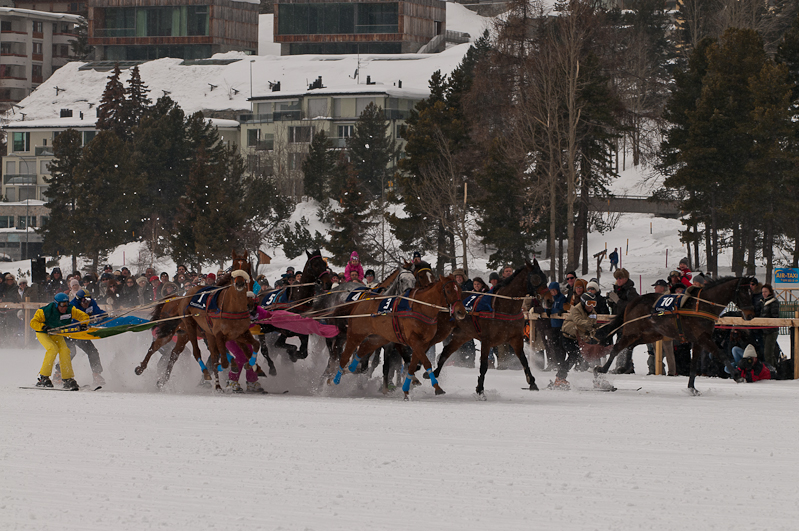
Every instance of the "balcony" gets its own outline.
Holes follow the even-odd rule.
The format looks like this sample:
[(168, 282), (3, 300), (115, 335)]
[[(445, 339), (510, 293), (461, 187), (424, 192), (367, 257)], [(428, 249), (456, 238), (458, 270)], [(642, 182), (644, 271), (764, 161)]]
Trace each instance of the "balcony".
[(385, 118), (388, 120), (407, 120), (410, 116), (410, 110), (384, 109)]
[(247, 114), (239, 116), (239, 123), (270, 123), (274, 121), (273, 115), (271, 113), (267, 114)]
[(248, 147), (257, 151), (270, 151), (274, 149), (274, 139), (266, 139), (264, 140), (259, 140), (254, 143)]
[(50, 156), (50, 157), (54, 156), (53, 147), (51, 146), (36, 146), (35, 149), (35, 156)]
[(37, 174), (7, 174), (3, 176), (3, 181), (4, 185), (27, 185), (31, 184), (35, 185), (37, 182)]
[(346, 137), (329, 137), (330, 142), (331, 141), (333, 149), (334, 148), (341, 149), (346, 147), (346, 143), (347, 139)]
[(295, 121), (303, 119), (303, 114), (301, 110), (289, 110), (287, 111), (275, 111), (273, 114), (274, 121), (288, 121), (292, 120)]

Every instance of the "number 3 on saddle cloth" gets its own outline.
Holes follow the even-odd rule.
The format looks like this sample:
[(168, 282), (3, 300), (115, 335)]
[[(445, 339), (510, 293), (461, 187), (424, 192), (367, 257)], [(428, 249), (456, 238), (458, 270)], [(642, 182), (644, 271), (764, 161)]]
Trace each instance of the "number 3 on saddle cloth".
[(412, 309), (412, 301), (408, 298), (411, 291), (409, 288), (401, 297), (392, 297), (384, 299), (380, 302), (375, 315), (386, 315), (390, 314), (392, 317), (392, 326), (399, 343), (405, 345), (409, 345), (402, 331), (400, 318), (414, 318), (427, 324), (431, 325), (436, 323), (436, 318), (430, 318)]

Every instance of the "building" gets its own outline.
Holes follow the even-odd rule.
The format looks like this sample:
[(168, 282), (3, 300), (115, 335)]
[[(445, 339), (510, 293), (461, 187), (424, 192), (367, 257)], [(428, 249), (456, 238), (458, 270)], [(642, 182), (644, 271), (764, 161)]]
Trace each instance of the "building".
[(274, 42), (281, 44), (281, 55), (314, 54), (387, 54), (414, 53), (438, 36), (442, 40), (446, 30), (446, 2), (438, 0), (405, 0), (397, 1), (375, 0), (356, 0), (332, 2), (321, 2), (317, 0), (275, 0)]
[(68, 13), (85, 17), (87, 10), (87, 4), (85, 0), (77, 2), (63, 1), (20, 0), (13, 0), (14, 7), (56, 13)]
[(71, 54), (70, 42), (75, 38), (74, 29), (80, 18), (74, 15), (13, 8), (0, 8), (0, 110), (6, 110), (26, 97), (56, 70), (67, 62)]
[(29, 200), (20, 202), (6, 202), (0, 203), (0, 260), (8, 260), (15, 261), (38, 257), (41, 253), (42, 245), (42, 237), (34, 231), (35, 228), (41, 226), (47, 218), (49, 212), (42, 201)]
[[(297, 189), (302, 181), (301, 166), (309, 151), (310, 143), (315, 133), (323, 130), (336, 149), (345, 149), (347, 139), (353, 134), (354, 126), (364, 109), (371, 103), (382, 108), (389, 123), (388, 133), (397, 144), (402, 158), (405, 141), (401, 137), (400, 132), (416, 103), (429, 96), (429, 92), (405, 89), (398, 87), (375, 84), (361, 84), (328, 88), (323, 86), (321, 78), (317, 78), (308, 90), (299, 92), (279, 92), (279, 85), (273, 85), (273, 91), (269, 95), (252, 97), (252, 114), (241, 116), (241, 151), (251, 173), (264, 173), (278, 177), (278, 181), (294, 183), (291, 189), (281, 191), (298, 197)], [(396, 160), (389, 163), (394, 167)]]
[(143, 61), (167, 57), (189, 59), (209, 59), (213, 54), (231, 51), (242, 51), (253, 54), (257, 54), (259, 4), (241, 0), (175, 0), (167, 3), (162, 0), (88, 0), (89, 44), (95, 47), (95, 59), (99, 61)]

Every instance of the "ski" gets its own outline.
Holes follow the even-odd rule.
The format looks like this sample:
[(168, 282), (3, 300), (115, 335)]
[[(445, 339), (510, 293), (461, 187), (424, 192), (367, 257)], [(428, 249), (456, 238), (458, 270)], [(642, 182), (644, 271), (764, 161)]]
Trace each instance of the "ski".
[(57, 387), (47, 387), (25, 386), (20, 386), (19, 389), (29, 389), (42, 390), (71, 392), (78, 391), (97, 391), (103, 388), (100, 386), (93, 388), (89, 386), (84, 386), (77, 390), (71, 389), (65, 389)]

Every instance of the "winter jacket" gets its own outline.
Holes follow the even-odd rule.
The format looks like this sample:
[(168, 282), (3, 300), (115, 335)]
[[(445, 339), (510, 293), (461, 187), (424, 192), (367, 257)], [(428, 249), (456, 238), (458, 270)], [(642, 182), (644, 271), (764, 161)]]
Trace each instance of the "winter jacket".
[(95, 300), (91, 298), (91, 305), (87, 308), (83, 308), (78, 299), (73, 299), (70, 303), (70, 307), (76, 308), (89, 316), (94, 317), (101, 315), (105, 315), (107, 313), (100, 308)]
[(571, 339), (576, 339), (581, 336), (585, 337), (592, 333), (596, 320), (595, 318), (591, 318), (590, 315), (596, 315), (594, 311), (589, 311), (580, 303), (575, 303), (570, 309), (563, 322), (562, 333)]
[(610, 253), (608, 257), (611, 264), (618, 264), (619, 258), (619, 254), (615, 251), (614, 251)]
[(755, 361), (751, 367), (744, 364), (739, 365), (737, 369), (739, 378), (742, 378), (751, 383), (756, 381), (772, 379), (772, 374), (766, 365), (756, 358)]
[(618, 301), (613, 301), (611, 296), (610, 301), (612, 312), (615, 315), (622, 315), (628, 303), (639, 296), (634, 286), (634, 282), (629, 279), (622, 286), (614, 285), (613, 288), (613, 293), (618, 297)]
[(3, 283), (5, 289), (0, 298), (0, 302), (11, 303), (17, 303), (22, 302), (19, 292), (19, 288), (16, 282), (9, 286), (4, 282)]
[(687, 287), (692, 285), (692, 273), (687, 265), (681, 263), (678, 267), (679, 272), (682, 274), (681, 280), (683, 284)]
[(72, 323), (73, 319), (83, 323), (88, 323), (90, 316), (74, 307), (71, 307), (69, 311), (64, 314), (60, 313), (57, 308), (58, 302), (52, 302), (36, 311), (29, 325), (37, 332), (41, 332), (43, 327), (54, 328), (68, 325)]
[(45, 287), (45, 292), (48, 298), (51, 299), (58, 293), (67, 292), (69, 287), (63, 279), (64, 278), (54, 279), (52, 277)]
[[(757, 316), (763, 318), (779, 318), (779, 310), (780, 304), (773, 294), (766, 299), (762, 299), (759, 303), (757, 310)], [(764, 333), (772, 332), (778, 328), (774, 328), (763, 329)]]
[(357, 273), (359, 282), (363, 282), (364, 274), (363, 266), (359, 263), (353, 265), (351, 261), (347, 263), (345, 269), (345, 273), (346, 281), (350, 281), (351, 277), (351, 272), (354, 271)]
[[(561, 315), (564, 311), (564, 305), (566, 302), (566, 297), (559, 290), (558, 293), (554, 296), (551, 308), (547, 312), (548, 315), (553, 316), (557, 316)], [(551, 319), (551, 327), (554, 328), (560, 329), (564, 321), (560, 319)]]
[(597, 303), (594, 308), (594, 309), (597, 314), (606, 315), (610, 314), (610, 310), (606, 298), (601, 295), (602, 294), (597, 293), (595, 298)]

